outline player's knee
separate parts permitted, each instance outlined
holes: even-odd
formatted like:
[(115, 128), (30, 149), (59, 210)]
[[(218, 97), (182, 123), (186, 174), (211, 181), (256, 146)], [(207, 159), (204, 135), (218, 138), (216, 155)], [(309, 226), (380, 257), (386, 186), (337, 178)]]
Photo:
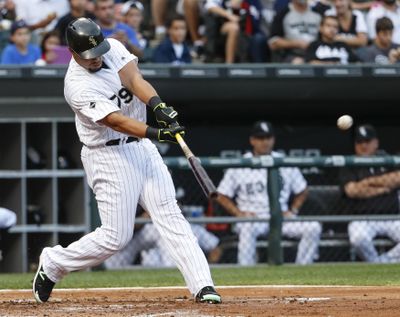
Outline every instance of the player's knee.
[(122, 250), (131, 240), (133, 236), (133, 229), (128, 232), (114, 231), (108, 231), (107, 234), (108, 244), (110, 251), (115, 252)]
[(317, 222), (311, 222), (304, 226), (303, 236), (314, 237), (318, 237), (321, 235), (322, 231), (322, 227), (321, 223)]
[(353, 245), (360, 245), (366, 242), (366, 241), (370, 241), (372, 238), (369, 233), (367, 229), (362, 224), (355, 222), (354, 223), (350, 223), (348, 227), (348, 232), (350, 243)]

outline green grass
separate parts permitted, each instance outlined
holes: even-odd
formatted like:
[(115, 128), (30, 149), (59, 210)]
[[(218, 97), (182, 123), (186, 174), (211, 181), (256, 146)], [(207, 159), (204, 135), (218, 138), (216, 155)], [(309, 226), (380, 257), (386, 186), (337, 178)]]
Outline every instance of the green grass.
[[(384, 265), (358, 264), (316, 264), (318, 265), (304, 266), (284, 265), (279, 267), (262, 265), (250, 268), (231, 267), (213, 268), (212, 273), (216, 285), (275, 285), (282, 284), (307, 285), (400, 285), (400, 264)], [(72, 273), (57, 284), (57, 288), (77, 288), (155, 286), (184, 286), (184, 280), (176, 269), (135, 269), (128, 271), (101, 271)], [(33, 274), (0, 274), (0, 289), (30, 289)]]

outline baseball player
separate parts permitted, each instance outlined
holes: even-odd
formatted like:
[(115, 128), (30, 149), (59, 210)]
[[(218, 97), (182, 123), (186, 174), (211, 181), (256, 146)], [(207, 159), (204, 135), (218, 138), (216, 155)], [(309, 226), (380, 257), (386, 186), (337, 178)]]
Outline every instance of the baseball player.
[[(339, 175), (342, 190), (347, 198), (346, 205), (350, 213), (375, 214), (399, 214), (399, 202), (400, 172), (391, 170), (384, 167), (360, 167), (356, 168), (342, 168)], [(362, 259), (368, 262), (381, 263), (396, 263), (400, 262), (400, 221), (353, 221), (349, 223), (348, 232), (351, 245)], [(370, 156), (377, 155), (379, 150), (379, 141), (377, 133), (375, 129), (372, 125), (366, 124), (355, 127), (354, 149), (357, 156)], [(379, 254), (374, 245), (373, 240), (377, 235), (388, 237), (395, 242), (395, 246), (386, 252)]]
[[(67, 44), (73, 55), (66, 74), (64, 91), (65, 97), (75, 114), (77, 132), (82, 143), (81, 157), (89, 185), (93, 189), (97, 202), (102, 225), (98, 228), (65, 248), (60, 245), (44, 248), (41, 254), (38, 269), (33, 282), (33, 291), (36, 301), (40, 303), (47, 301), (55, 284), (71, 271), (81, 270), (101, 263), (109, 257), (125, 247), (132, 237), (134, 229), (135, 214), (138, 203), (150, 213), (151, 217), (171, 256), (182, 273), (190, 291), (198, 302), (221, 303), (221, 297), (215, 290), (206, 258), (176, 202), (174, 185), (168, 170), (155, 146), (149, 139), (165, 142), (176, 142), (175, 133), (184, 133), (184, 128), (177, 123), (177, 112), (163, 103), (153, 87), (143, 79), (137, 65), (137, 57), (129, 53), (121, 43), (114, 39), (104, 39), (99, 26), (90, 19), (80, 18), (69, 24), (66, 33)], [(151, 108), (161, 128), (146, 126), (146, 104)]]
[[(269, 203), (267, 191), (267, 169), (233, 168), (227, 170), (218, 187), (219, 196), (217, 201), (231, 214), (238, 217), (269, 217)], [(296, 264), (310, 264), (318, 257), (318, 247), (322, 228), (320, 222), (284, 222), (282, 226), (282, 234), (288, 237), (300, 239), (296, 259)], [(284, 217), (295, 217), (307, 197), (307, 185), (306, 181), (298, 168), (279, 168), (282, 184), (280, 195), (280, 202)], [(254, 265), (256, 261), (256, 241), (258, 236), (269, 233), (269, 223), (263, 222), (245, 222), (236, 224), (235, 229), (239, 236), (238, 249), (238, 263), (242, 265)], [(250, 157), (269, 154), (277, 157), (282, 154), (272, 151), (275, 141), (273, 127), (269, 122), (260, 121), (255, 123), (251, 132), (250, 141), (252, 148), (252, 153), (247, 153), (243, 157)], [(236, 204), (231, 200), (235, 199)]]

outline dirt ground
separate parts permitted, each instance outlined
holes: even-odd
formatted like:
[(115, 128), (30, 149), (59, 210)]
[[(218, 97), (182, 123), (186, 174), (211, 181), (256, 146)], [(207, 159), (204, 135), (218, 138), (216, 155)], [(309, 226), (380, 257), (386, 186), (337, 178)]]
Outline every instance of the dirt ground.
[(223, 303), (219, 305), (214, 305), (194, 303), (187, 290), (183, 288), (156, 288), (106, 289), (54, 290), (50, 301), (44, 304), (36, 304), (33, 299), (31, 291), (0, 291), (0, 316), (127, 316), (142, 317), (146, 316), (185, 317), (197, 316), (201, 317), (222, 316), (248, 317), (253, 316), (352, 316), (373, 317), (400, 316), (400, 287), (311, 287), (284, 286), (242, 287), (222, 287), (218, 289), (223, 297)]

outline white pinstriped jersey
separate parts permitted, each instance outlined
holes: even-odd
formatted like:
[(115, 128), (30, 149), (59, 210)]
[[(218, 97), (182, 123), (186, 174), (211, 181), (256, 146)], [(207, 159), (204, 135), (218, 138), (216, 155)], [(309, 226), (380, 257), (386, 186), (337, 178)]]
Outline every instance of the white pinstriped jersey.
[(103, 145), (109, 140), (122, 138), (127, 136), (125, 134), (118, 132), (97, 122), (113, 112), (119, 111), (124, 115), (142, 122), (146, 122), (146, 105), (124, 87), (123, 87), (118, 73), (128, 62), (133, 61), (137, 62), (137, 57), (133, 55), (118, 41), (114, 39), (107, 39), (111, 47), (109, 51), (103, 55), (103, 67), (98, 72), (90, 72), (82, 67), (72, 58), (65, 78), (65, 85), (64, 92), (66, 100), (76, 114), (76, 127), (81, 142), (88, 146), (96, 146)]
[[(267, 169), (263, 168), (229, 168), (225, 173), (218, 187), (218, 191), (222, 194), (231, 198), (235, 198), (237, 206), (241, 211), (253, 212), (258, 214), (259, 216), (268, 217), (270, 209), (267, 188)], [(282, 182), (282, 188), (280, 194), (280, 202), (282, 211), (287, 211), (289, 208), (288, 204), (291, 194), (298, 194), (307, 188), (307, 183), (303, 176), (298, 168), (286, 167), (279, 169)], [(272, 152), (272, 156), (277, 157), (283, 156), (277, 152)], [(243, 156), (247, 158), (254, 156), (251, 153), (247, 153)]]

